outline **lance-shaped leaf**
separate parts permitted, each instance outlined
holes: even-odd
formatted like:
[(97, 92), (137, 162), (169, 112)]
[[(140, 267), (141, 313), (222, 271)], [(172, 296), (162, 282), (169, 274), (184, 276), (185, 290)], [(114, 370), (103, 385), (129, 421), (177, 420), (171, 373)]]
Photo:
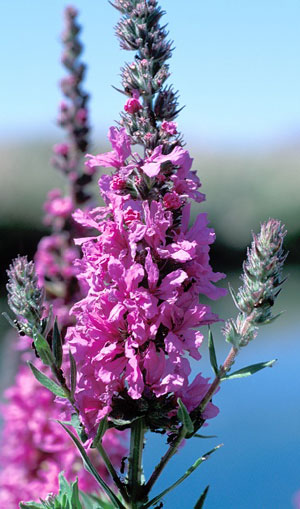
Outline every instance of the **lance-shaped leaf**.
[(65, 390), (55, 382), (48, 377), (39, 370), (30, 362), (28, 362), (28, 364), (32, 372), (35, 377), (40, 383), (54, 394), (59, 397), (63, 398), (67, 398), (67, 396)]
[(52, 351), (54, 356), (56, 368), (60, 368), (62, 364), (63, 354), (62, 343), (62, 339), (61, 334), (58, 328), (57, 319), (55, 319), (53, 328), (52, 337)]
[(215, 438), (218, 436), (216, 435), (203, 435), (196, 433), (192, 436), (194, 437), (204, 439), (208, 439)]
[(241, 378), (249, 376), (267, 367), (272, 367), (277, 360), (278, 359), (273, 359), (273, 360), (265, 362), (263, 362), (251, 365), (236, 371), (223, 377), (221, 381), (238, 378)]
[(209, 456), (223, 445), (224, 444), (220, 444), (205, 454), (201, 457), (186, 471), (184, 475), (180, 477), (177, 481), (158, 495), (144, 505), (144, 509), (150, 508), (150, 507), (155, 505), (156, 504), (167, 494), (175, 488), (180, 484), (196, 470), (200, 464), (207, 460)]
[(30, 502), (20, 502), (19, 506), (20, 508), (21, 509), (43, 509), (45, 508), (45, 504), (39, 503), (32, 501), (28, 501)]
[(70, 424), (73, 426), (81, 440), (82, 443), (85, 443), (88, 439), (85, 429), (81, 422), (80, 423), (79, 416), (75, 413), (71, 415), (71, 420)]
[(84, 448), (77, 438), (61, 421), (57, 421), (61, 425), (71, 438), (75, 444), (81, 455), (85, 469), (92, 475), (105, 492), (114, 505), (115, 508), (120, 509), (125, 509), (125, 507), (106, 483), (101, 477), (95, 467), (92, 463), (86, 452)]
[(70, 370), (70, 380), (71, 396), (73, 399), (75, 392), (76, 388), (77, 376), (77, 371), (76, 362), (73, 355), (72, 354), (71, 350), (69, 350)]
[(88, 494), (84, 492), (80, 491), (80, 497), (84, 505), (84, 509), (111, 509), (115, 508), (112, 506), (111, 502), (104, 500), (94, 495)]
[(185, 433), (188, 438), (188, 435), (192, 435), (194, 431), (194, 426), (187, 409), (180, 398), (177, 399), (177, 400), (179, 407), (177, 415), (185, 430)]
[(213, 337), (210, 327), (209, 329), (208, 340), (208, 344), (210, 360), (211, 366), (216, 376), (218, 376), (218, 372), (219, 372), (214, 344)]
[(107, 417), (104, 417), (100, 422), (98, 426), (98, 428), (96, 436), (92, 444), (93, 449), (94, 448), (97, 448), (101, 443), (103, 437), (108, 427), (107, 421)]
[(52, 353), (51, 349), (46, 339), (36, 330), (35, 330), (33, 334), (34, 345), (39, 356), (44, 364), (50, 366), (55, 363), (54, 357)]
[(197, 502), (195, 506), (194, 505), (194, 509), (202, 509), (204, 505), (209, 488), (209, 486), (207, 486), (204, 490)]

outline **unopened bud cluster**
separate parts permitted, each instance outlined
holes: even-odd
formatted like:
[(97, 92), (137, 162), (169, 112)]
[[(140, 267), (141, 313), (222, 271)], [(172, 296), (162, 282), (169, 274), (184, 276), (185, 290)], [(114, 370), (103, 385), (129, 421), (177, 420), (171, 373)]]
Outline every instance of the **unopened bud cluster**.
[(223, 331), (227, 341), (232, 342), (236, 347), (244, 346), (255, 337), (258, 325), (266, 324), (278, 317), (272, 315), (272, 308), (276, 298), (280, 292), (280, 286), (283, 282), (282, 277), (282, 271), (283, 265), (287, 256), (283, 249), (283, 241), (286, 234), (285, 227), (277, 220), (271, 219), (262, 225), (259, 235), (253, 234), (253, 241), (250, 249), (248, 249), (247, 258), (243, 266), (243, 273), (241, 277), (243, 284), (239, 289), (237, 295), (233, 295), (235, 303), (240, 312), (236, 321), (232, 320), (228, 320)]
[(17, 317), (16, 324), (21, 333), (29, 335), (34, 328), (38, 330), (40, 329), (43, 309), (44, 293), (43, 289), (38, 286), (38, 281), (33, 262), (28, 262), (27, 257), (22, 257), (18, 256), (12, 263), (8, 271), (8, 282), (7, 286), (8, 296), (8, 303), (10, 308)]
[(169, 66), (166, 62), (172, 55), (172, 42), (167, 40), (167, 32), (164, 26), (160, 26), (160, 21), (165, 12), (158, 5), (156, 0), (147, 0), (143, 1), (131, 0), (126, 1), (116, 0), (113, 4), (123, 15), (116, 27), (116, 33), (123, 49), (136, 52), (134, 62), (126, 65), (122, 70), (122, 84), (125, 92), (130, 98), (125, 106), (125, 113), (121, 114), (122, 119), (121, 123), (127, 129), (134, 143), (143, 145), (150, 152), (157, 146), (161, 144), (164, 148), (164, 153), (169, 153), (175, 145), (182, 145), (182, 137), (176, 130), (164, 129), (161, 123), (172, 121), (179, 113), (177, 93), (173, 91), (171, 87), (164, 87), (164, 83), (170, 75)]

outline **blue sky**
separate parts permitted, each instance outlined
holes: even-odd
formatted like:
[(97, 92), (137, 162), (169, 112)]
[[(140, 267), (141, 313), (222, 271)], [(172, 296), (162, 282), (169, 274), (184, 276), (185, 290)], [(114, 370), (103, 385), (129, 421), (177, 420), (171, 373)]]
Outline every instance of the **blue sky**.
[[(180, 93), (181, 104), (187, 105), (180, 117), (180, 126), (187, 138), (199, 144), (250, 146), (254, 144), (267, 144), (297, 136), (300, 131), (300, 37), (299, 32), (300, 0), (226, 0), (185, 0), (160, 0), (167, 13), (165, 19), (169, 24), (170, 36), (175, 42), (174, 56), (171, 61), (172, 81)], [(32, 137), (59, 133), (55, 129), (55, 115), (60, 96), (57, 84), (64, 72), (59, 62), (61, 49), (59, 37), (62, 27), (62, 10), (66, 3), (60, 0), (10, 0), (0, 0), (1, 11), (2, 63), (0, 132), (1, 138)], [(131, 61), (132, 53), (120, 51), (112, 29), (118, 18), (118, 13), (104, 0), (77, 0), (75, 4), (80, 10), (80, 21), (83, 25), (82, 40), (85, 46), (84, 57), (89, 66), (85, 88), (91, 92), (92, 122), (96, 132), (106, 132), (110, 124), (118, 118), (118, 112), (122, 107), (124, 98), (111, 88), (112, 84), (119, 86), (119, 68), (126, 60)]]

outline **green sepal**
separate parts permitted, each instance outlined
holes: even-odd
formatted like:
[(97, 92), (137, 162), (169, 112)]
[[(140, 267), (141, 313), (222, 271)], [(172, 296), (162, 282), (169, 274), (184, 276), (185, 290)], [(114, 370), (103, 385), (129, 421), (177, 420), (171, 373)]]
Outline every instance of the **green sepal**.
[(218, 376), (219, 371), (217, 361), (214, 343), (213, 336), (210, 328), (209, 327), (208, 340), (208, 344), (210, 360), (211, 366), (213, 370), (215, 375)]
[(84, 448), (77, 438), (61, 421), (57, 421), (64, 429), (73, 441), (79, 451), (82, 458), (84, 467), (95, 479), (105, 492), (110, 499), (114, 505), (114, 508), (121, 509), (125, 509), (124, 506), (111, 489), (101, 477), (88, 456)]
[(204, 505), (209, 488), (209, 486), (207, 486), (204, 490), (197, 502), (195, 506), (194, 505), (194, 509), (202, 509)]
[(234, 320), (231, 317), (226, 323), (226, 329), (225, 338), (226, 342), (230, 343), (231, 344), (237, 349), (241, 346), (240, 345), (242, 338), (241, 334), (238, 331)]
[(36, 329), (33, 333), (33, 337), (34, 345), (38, 355), (44, 364), (50, 366), (54, 364), (55, 364), (55, 360), (51, 350), (50, 346), (44, 336), (40, 334)]
[(242, 310), (239, 305), (237, 300), (237, 296), (234, 290), (230, 284), (230, 282), (228, 285), (229, 291), (233, 300), (234, 303), (237, 309), (241, 312), (242, 312)]
[(55, 382), (39, 370), (30, 362), (28, 362), (28, 364), (32, 372), (35, 377), (41, 384), (42, 385), (49, 390), (54, 394), (59, 397), (63, 398), (67, 398), (67, 396), (65, 390)]
[(221, 381), (238, 378), (241, 378), (249, 376), (267, 367), (272, 367), (278, 359), (273, 359), (273, 360), (265, 362), (257, 363), (246, 367), (236, 371), (221, 378)]
[(107, 417), (104, 417), (100, 422), (98, 426), (97, 433), (95, 439), (94, 439), (91, 447), (93, 448), (97, 448), (100, 443), (101, 445), (102, 439), (108, 427), (107, 421)]
[(19, 332), (18, 328), (16, 324), (16, 322), (14, 322), (12, 318), (7, 314), (9, 313), (3, 312), (2, 311), (2, 315), (7, 321), (11, 326), (12, 327), (18, 331)]
[(178, 419), (179, 419), (183, 426), (185, 430), (185, 433), (187, 438), (194, 433), (194, 426), (190, 416), (187, 409), (180, 398), (178, 398), (177, 401), (179, 408), (177, 414)]
[(57, 319), (58, 318), (55, 318), (52, 335), (52, 351), (55, 361), (55, 365), (59, 370), (62, 364), (63, 356), (62, 339), (61, 334), (58, 328)]
[(266, 320), (259, 324), (260, 325), (267, 325), (272, 323), (276, 320), (283, 314), (286, 312), (284, 311), (282, 311), (276, 314), (277, 315), (272, 316)]
[(144, 508), (145, 509), (149, 508), (155, 504), (157, 504), (164, 496), (175, 488), (180, 484), (196, 470), (200, 464), (207, 460), (209, 456), (223, 445), (224, 444), (219, 444), (219, 445), (215, 447), (211, 450), (198, 459), (185, 473), (184, 475), (180, 477), (177, 481), (158, 495), (148, 502), (143, 506)]
[(53, 306), (51, 305), (50, 304), (48, 312), (48, 316), (46, 318), (42, 318), (40, 325), (40, 333), (46, 338), (51, 329), (51, 325), (53, 318)]
[(119, 419), (111, 417), (110, 418), (110, 422), (112, 422), (113, 423), (115, 428), (122, 431), (123, 430), (130, 428), (132, 424), (135, 420), (139, 419), (139, 417), (135, 417), (129, 420)]
[(72, 353), (70, 349), (69, 350), (70, 370), (70, 381), (71, 397), (73, 398), (75, 393), (77, 380), (77, 371), (76, 362)]

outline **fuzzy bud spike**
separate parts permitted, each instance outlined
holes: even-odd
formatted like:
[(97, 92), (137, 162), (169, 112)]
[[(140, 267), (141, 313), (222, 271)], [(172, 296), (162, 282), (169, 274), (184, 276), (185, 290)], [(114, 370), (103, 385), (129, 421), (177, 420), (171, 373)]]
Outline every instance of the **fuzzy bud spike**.
[(24, 334), (28, 334), (34, 329), (40, 330), (41, 324), (41, 319), (43, 310), (44, 292), (38, 285), (37, 275), (36, 275), (34, 263), (28, 261), (26, 256), (22, 257), (18, 256), (12, 263), (7, 271), (8, 277), (7, 292), (8, 290), (8, 303), (10, 308), (17, 318), (17, 326), (19, 331)]
[(267, 222), (262, 224), (260, 232), (258, 235), (253, 234), (253, 241), (250, 249), (248, 247), (247, 257), (243, 265), (243, 273), (241, 277), (243, 284), (236, 295), (232, 292), (234, 299), (236, 305), (241, 312), (235, 322), (232, 319), (227, 321), (223, 330), (226, 340), (231, 343), (236, 347), (244, 346), (257, 335), (257, 326), (270, 323), (277, 317), (272, 315), (272, 307), (279, 293), (278, 288), (284, 281), (282, 278), (282, 269), (287, 256), (283, 249), (283, 241), (286, 234), (285, 227), (278, 220), (270, 219)]

